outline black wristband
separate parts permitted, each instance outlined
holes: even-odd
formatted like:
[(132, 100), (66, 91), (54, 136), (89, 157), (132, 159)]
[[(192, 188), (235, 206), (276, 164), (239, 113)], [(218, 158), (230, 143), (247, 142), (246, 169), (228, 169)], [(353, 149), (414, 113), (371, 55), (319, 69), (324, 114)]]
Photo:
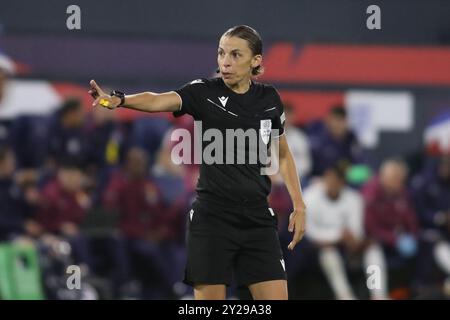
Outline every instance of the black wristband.
[(112, 92), (111, 90), (110, 96), (114, 96), (120, 98), (121, 100), (120, 104), (117, 106), (119, 107), (123, 106), (125, 103), (125, 95), (124, 93), (117, 90), (113, 90)]

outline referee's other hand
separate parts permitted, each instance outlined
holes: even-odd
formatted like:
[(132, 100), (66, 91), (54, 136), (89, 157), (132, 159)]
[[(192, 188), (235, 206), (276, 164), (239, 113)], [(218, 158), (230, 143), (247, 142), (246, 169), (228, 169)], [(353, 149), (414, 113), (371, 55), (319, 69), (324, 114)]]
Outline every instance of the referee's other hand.
[(290, 215), (289, 220), (289, 224), (288, 229), (290, 233), (294, 232), (293, 240), (289, 243), (288, 248), (289, 250), (293, 250), (297, 243), (303, 238), (305, 231), (305, 208), (300, 208), (302, 209), (295, 209)]
[(110, 109), (114, 109), (119, 106), (120, 102), (120, 98), (106, 94), (101, 88), (95, 81), (96, 80), (91, 80), (90, 83), (90, 90), (87, 92), (95, 99), (92, 105), (94, 107), (99, 106), (104, 107)]

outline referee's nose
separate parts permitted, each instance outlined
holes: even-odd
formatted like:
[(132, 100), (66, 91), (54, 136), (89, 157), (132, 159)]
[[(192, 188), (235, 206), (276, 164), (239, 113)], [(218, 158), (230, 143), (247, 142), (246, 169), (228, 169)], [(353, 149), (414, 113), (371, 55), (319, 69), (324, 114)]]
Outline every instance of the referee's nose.
[(226, 69), (231, 67), (231, 60), (229, 56), (227, 55), (226, 54), (222, 61), (222, 71), (229, 71), (227, 70)]

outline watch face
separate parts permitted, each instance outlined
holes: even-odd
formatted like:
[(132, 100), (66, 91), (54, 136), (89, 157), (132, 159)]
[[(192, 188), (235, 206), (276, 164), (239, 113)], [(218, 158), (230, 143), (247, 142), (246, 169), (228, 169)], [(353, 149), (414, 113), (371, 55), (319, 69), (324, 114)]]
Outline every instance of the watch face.
[(125, 94), (119, 91), (114, 90), (114, 91), (111, 92), (111, 96), (115, 96), (120, 98), (122, 101), (122, 103), (125, 96)]
[(119, 91), (115, 90), (113, 90), (112, 92), (111, 90), (110, 96), (115, 96), (119, 98), (120, 98), (121, 101), (118, 107), (119, 107), (124, 104), (125, 96), (125, 94)]

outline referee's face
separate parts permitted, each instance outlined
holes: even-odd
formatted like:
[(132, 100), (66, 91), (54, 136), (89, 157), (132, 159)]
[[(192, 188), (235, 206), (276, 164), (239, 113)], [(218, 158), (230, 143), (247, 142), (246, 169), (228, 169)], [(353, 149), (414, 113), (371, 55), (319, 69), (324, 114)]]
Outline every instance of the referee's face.
[(261, 55), (256, 55), (254, 56), (246, 40), (236, 37), (230, 37), (224, 36), (220, 39), (218, 51), (218, 65), (222, 78), (227, 85), (231, 87), (238, 86), (243, 83), (248, 83), (251, 77), (252, 69), (259, 65), (262, 59)]

